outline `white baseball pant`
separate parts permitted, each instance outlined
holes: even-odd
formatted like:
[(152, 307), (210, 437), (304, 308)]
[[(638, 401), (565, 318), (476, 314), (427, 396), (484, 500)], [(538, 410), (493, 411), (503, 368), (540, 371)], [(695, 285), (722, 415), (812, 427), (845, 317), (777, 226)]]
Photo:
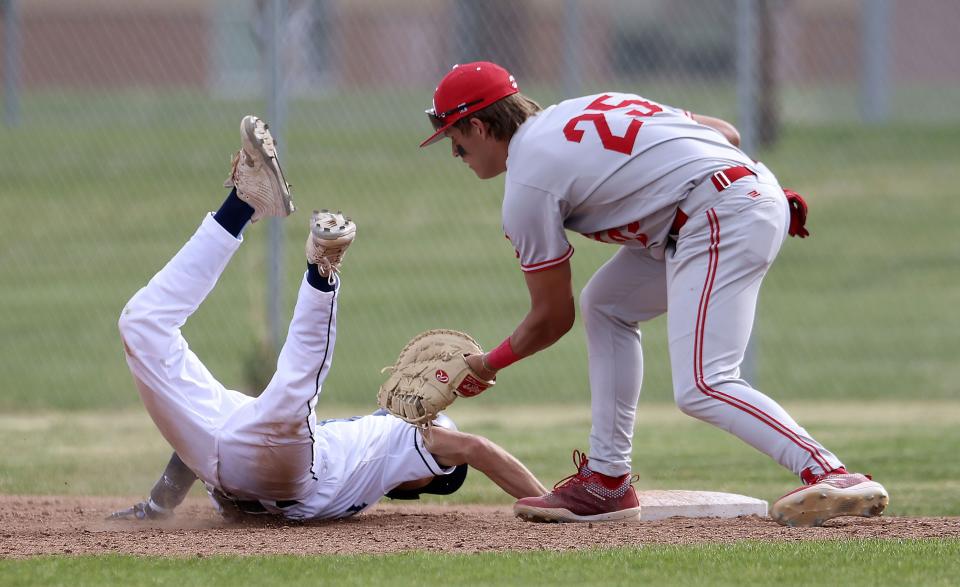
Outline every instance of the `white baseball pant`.
[(809, 467), (816, 473), (842, 466), (839, 460), (793, 420), (781, 406), (740, 378), (740, 368), (751, 333), (760, 285), (784, 241), (790, 213), (782, 190), (772, 175), (763, 168), (759, 177), (746, 176), (719, 193), (709, 179), (697, 187), (680, 206), (690, 217), (662, 261), (651, 256), (647, 250), (622, 247), (591, 279), (581, 294), (580, 304), (587, 334), (592, 415), (589, 458), (592, 470), (615, 477), (631, 471), (632, 438), (643, 373), (640, 324), (667, 311), (669, 345), (675, 401), (683, 412), (728, 431), (797, 474)]
[(278, 359), (277, 372), (257, 399), (223, 387), (189, 348), (180, 329), (211, 291), (242, 240), (233, 237), (208, 215), (191, 239), (156, 276), (127, 303), (118, 322), (128, 363), (146, 409), (160, 431), (184, 462), (204, 482), (238, 498), (295, 500), (307, 497), (324, 463), (314, 461), (315, 408), (321, 386), (330, 368), (336, 334), (337, 292), (321, 292), (302, 281), (286, 341)]

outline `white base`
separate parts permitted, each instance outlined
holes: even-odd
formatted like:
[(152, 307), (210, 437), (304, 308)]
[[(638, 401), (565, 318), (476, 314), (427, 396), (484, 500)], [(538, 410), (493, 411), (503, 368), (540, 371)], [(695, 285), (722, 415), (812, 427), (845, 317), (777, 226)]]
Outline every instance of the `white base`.
[(722, 518), (730, 518), (748, 515), (756, 515), (764, 517), (768, 516), (768, 505), (766, 501), (742, 495), (718, 492), (678, 490), (637, 491), (641, 508), (640, 521), (660, 520), (672, 517), (701, 518), (711, 517)]

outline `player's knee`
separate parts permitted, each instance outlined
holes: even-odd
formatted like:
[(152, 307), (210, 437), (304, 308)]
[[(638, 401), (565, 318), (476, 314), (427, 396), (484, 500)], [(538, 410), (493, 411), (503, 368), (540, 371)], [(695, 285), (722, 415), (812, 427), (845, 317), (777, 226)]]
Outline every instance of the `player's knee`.
[(601, 287), (598, 286), (595, 281), (590, 281), (581, 292), (579, 299), (579, 306), (581, 311), (581, 315), (586, 319), (590, 317), (598, 317), (608, 315), (612, 307), (608, 302), (608, 297)]
[(674, 386), (674, 397), (675, 403), (679, 410), (687, 415), (691, 415), (691, 412), (694, 411), (694, 404), (696, 399), (692, 392), (696, 391), (695, 389), (691, 390), (688, 386), (680, 387)]
[(124, 307), (120, 314), (118, 322), (118, 327), (122, 335), (126, 336), (135, 334), (146, 327), (149, 321), (149, 315), (146, 309), (137, 302), (137, 298), (135, 295)]
[(118, 328), (122, 337), (127, 338), (135, 334), (139, 326), (139, 321), (137, 316), (133, 312), (129, 305), (122, 310), (118, 320)]
[(137, 354), (136, 350), (140, 348), (144, 339), (143, 334), (143, 321), (135, 314), (130, 311), (128, 307), (125, 307), (120, 316), (118, 322), (118, 327), (122, 343), (127, 354), (132, 355)]
[(692, 379), (685, 378), (682, 380), (674, 380), (674, 399), (678, 409), (685, 414), (696, 417), (700, 410), (703, 402), (706, 397), (702, 388), (703, 382), (699, 382)]
[(730, 381), (730, 375), (726, 373), (708, 374), (698, 377), (690, 377), (674, 378), (674, 398), (677, 406), (683, 413), (697, 418), (714, 403), (717, 397)]
[(598, 289), (591, 279), (581, 291), (579, 298), (579, 306), (582, 311), (586, 312), (591, 310), (597, 306)]
[(660, 316), (666, 311), (666, 301), (654, 299), (646, 300), (641, 304), (631, 302), (627, 304), (622, 291), (608, 287), (607, 282), (602, 279), (591, 279), (581, 292), (579, 299), (579, 306), (584, 320), (608, 320), (627, 328), (635, 328), (639, 324)]
[(130, 354), (144, 354), (154, 347), (158, 350), (168, 344), (168, 338), (162, 335), (163, 329), (159, 327), (156, 320), (148, 311), (132, 300), (123, 308), (118, 321), (118, 327), (126, 352)]

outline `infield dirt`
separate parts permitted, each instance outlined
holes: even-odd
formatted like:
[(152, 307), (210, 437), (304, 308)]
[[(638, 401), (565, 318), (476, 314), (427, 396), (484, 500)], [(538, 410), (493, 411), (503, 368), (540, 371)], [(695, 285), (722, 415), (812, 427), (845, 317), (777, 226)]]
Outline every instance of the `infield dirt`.
[(242, 523), (224, 522), (205, 499), (190, 498), (178, 509), (176, 518), (162, 522), (108, 522), (103, 518), (111, 512), (131, 505), (129, 500), (112, 498), (35, 496), (0, 496), (0, 557), (20, 557), (44, 554), (97, 554), (114, 553), (167, 556), (243, 555), (264, 554), (377, 554), (412, 550), (456, 552), (554, 550), (665, 544), (725, 543), (743, 540), (783, 541), (865, 539), (960, 538), (960, 518), (921, 518), (887, 517), (873, 519), (839, 518), (820, 528), (784, 528), (768, 519), (754, 516), (731, 519), (672, 519), (635, 523), (589, 524), (532, 524), (513, 517), (509, 506), (421, 505), (382, 503), (362, 515), (339, 521), (301, 523), (262, 518)]

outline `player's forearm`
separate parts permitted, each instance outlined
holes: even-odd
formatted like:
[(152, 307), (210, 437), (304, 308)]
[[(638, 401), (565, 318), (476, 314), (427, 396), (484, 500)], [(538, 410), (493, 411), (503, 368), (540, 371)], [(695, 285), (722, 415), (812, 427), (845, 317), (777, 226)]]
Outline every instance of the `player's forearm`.
[(497, 347), (484, 355), (467, 358), (468, 365), (480, 376), (489, 380), (496, 376), (496, 372), (523, 358), (531, 355), (552, 345), (572, 328), (576, 315), (570, 265), (568, 260), (547, 270), (525, 273), (524, 278), (530, 294), (531, 309), (514, 332)]
[(511, 335), (496, 348), (481, 356), (467, 357), (467, 363), (476, 374), (487, 380), (494, 379), (498, 371), (522, 358), (529, 356), (552, 345), (571, 329), (575, 319), (575, 313), (571, 304), (569, 313), (559, 317), (555, 316), (535, 315), (532, 311)]
[(570, 265), (568, 260), (547, 270), (523, 273), (530, 296), (530, 310), (510, 338), (511, 346), (518, 357), (526, 357), (552, 345), (571, 329), (575, 319), (575, 306)]
[(508, 452), (488, 439), (477, 437), (477, 441), (468, 456), (468, 464), (483, 473), (502, 489), (515, 498), (543, 496), (548, 491), (525, 466)]
[(552, 345), (565, 335), (573, 326), (575, 319), (574, 307), (571, 303), (568, 307), (556, 312), (531, 311), (524, 319), (510, 337), (511, 345), (518, 356), (523, 357), (531, 355)]
[(718, 118), (697, 114), (691, 114), (692, 118), (699, 123), (713, 128), (721, 133), (729, 142), (735, 146), (740, 146), (740, 135), (738, 130), (730, 123), (724, 120)]

